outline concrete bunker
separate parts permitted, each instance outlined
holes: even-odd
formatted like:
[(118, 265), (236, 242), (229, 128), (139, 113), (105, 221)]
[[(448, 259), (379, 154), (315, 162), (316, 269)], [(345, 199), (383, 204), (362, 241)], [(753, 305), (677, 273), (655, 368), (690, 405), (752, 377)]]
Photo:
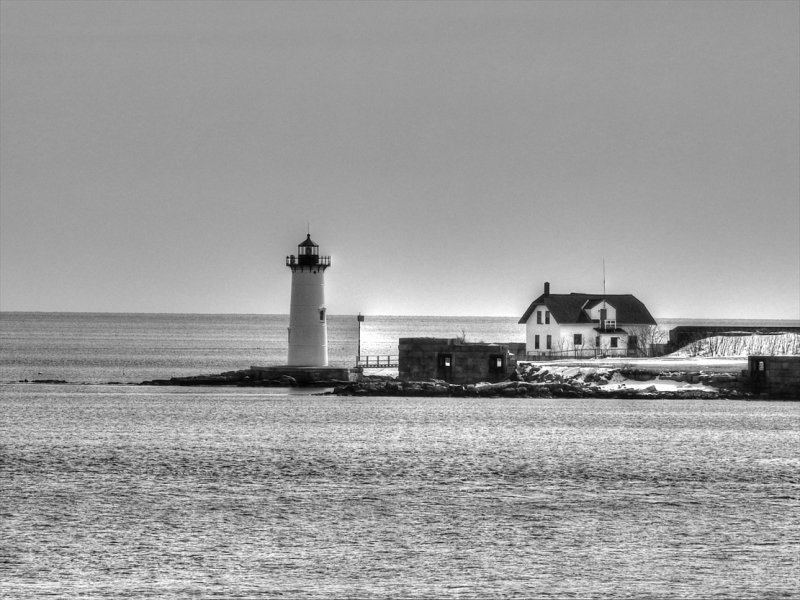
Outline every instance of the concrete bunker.
[(800, 356), (779, 355), (765, 356), (752, 356), (748, 357), (748, 366), (747, 377), (750, 391), (757, 394), (764, 394), (771, 399), (789, 399), (800, 400)]
[(474, 343), (465, 343), (453, 338), (399, 338), (399, 378), (408, 381), (422, 381), (430, 379), (436, 379), (455, 384), (469, 384), (481, 382), (497, 382), (508, 378), (515, 370), (517, 363), (516, 353), (518, 344)]

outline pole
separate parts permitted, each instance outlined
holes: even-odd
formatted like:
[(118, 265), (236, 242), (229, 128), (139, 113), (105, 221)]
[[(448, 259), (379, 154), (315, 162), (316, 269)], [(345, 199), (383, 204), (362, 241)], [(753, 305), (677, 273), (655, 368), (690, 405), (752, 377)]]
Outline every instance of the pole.
[(605, 261), (603, 257), (603, 301), (602, 308), (600, 312), (600, 327), (604, 332), (607, 328), (606, 323), (606, 312), (607, 308), (606, 301), (606, 282), (605, 265)]
[(360, 344), (361, 337), (360, 332), (361, 328), (361, 324), (364, 320), (364, 316), (359, 312), (357, 317), (358, 325), (358, 346), (357, 363), (359, 367), (361, 354), (360, 349), (361, 342)]

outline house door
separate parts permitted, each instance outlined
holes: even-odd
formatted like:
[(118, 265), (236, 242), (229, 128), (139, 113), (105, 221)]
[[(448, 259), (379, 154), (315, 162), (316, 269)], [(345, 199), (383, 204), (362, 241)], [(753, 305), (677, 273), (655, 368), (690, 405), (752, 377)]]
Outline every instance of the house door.
[(439, 354), (437, 358), (437, 379), (443, 380), (447, 382), (450, 382), (452, 378), (452, 354)]

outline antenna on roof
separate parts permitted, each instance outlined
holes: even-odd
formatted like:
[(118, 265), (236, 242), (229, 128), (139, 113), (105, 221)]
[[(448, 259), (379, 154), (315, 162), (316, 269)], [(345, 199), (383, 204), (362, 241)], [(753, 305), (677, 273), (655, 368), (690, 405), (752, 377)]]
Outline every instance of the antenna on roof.
[(605, 300), (606, 292), (606, 282), (605, 265), (605, 261), (603, 257), (603, 305), (605, 309), (606, 304)]

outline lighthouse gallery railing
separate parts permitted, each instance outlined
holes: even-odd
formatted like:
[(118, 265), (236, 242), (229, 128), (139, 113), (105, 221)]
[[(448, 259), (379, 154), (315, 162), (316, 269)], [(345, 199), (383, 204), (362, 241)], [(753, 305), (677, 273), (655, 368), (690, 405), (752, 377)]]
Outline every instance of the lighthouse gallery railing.
[(286, 266), (312, 266), (316, 265), (327, 266), (331, 266), (331, 256), (318, 256), (316, 262), (306, 262), (310, 256), (305, 256), (301, 259), (293, 255), (291, 255), (286, 257)]

